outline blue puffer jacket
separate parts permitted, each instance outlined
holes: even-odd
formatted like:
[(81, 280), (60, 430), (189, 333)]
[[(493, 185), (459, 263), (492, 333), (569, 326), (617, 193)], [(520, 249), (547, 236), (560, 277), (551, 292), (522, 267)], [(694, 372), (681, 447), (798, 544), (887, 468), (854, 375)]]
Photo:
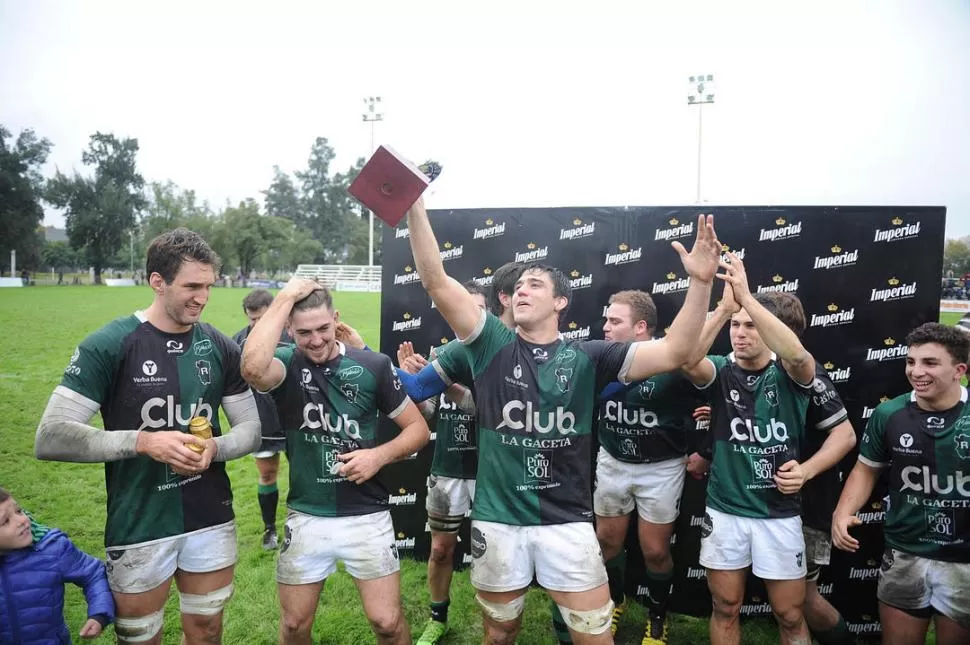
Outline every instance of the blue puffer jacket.
[(0, 554), (0, 645), (68, 645), (73, 641), (63, 617), (64, 583), (70, 582), (82, 587), (88, 604), (88, 616), (104, 615), (110, 622), (114, 620), (114, 606), (103, 562), (79, 550), (64, 533), (52, 528), (27, 548)]

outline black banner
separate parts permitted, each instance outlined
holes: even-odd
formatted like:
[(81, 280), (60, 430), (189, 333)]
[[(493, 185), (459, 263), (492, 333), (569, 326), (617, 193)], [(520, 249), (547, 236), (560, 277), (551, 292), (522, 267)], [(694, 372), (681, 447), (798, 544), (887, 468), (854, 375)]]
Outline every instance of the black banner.
[[(806, 313), (805, 345), (828, 371), (845, 402), (858, 436), (878, 402), (909, 389), (904, 373), (906, 335), (915, 325), (938, 319), (946, 209), (934, 207), (627, 207), (617, 208), (473, 209), (429, 212), (447, 273), (461, 282), (472, 279), (487, 287), (496, 268), (511, 260), (538, 261), (559, 267), (572, 280), (573, 298), (560, 326), (565, 338), (602, 339), (602, 319), (609, 296), (620, 289), (640, 289), (653, 295), (659, 313), (658, 335), (662, 334), (683, 302), (688, 278), (669, 243), (679, 241), (691, 247), (698, 213), (714, 213), (719, 240), (745, 260), (751, 291), (788, 291), (798, 294)], [(432, 305), (417, 276), (403, 223), (398, 229), (384, 228), (380, 350), (394, 358), (400, 341), (409, 340), (424, 354), (454, 336)], [(853, 555), (833, 549), (832, 564), (823, 570), (820, 591), (841, 611), (853, 633), (880, 634), (875, 587), (882, 552), (883, 488), (860, 513), (865, 523), (857, 532), (863, 547)], [(704, 513), (705, 483), (687, 479), (673, 547), (676, 574), (671, 610), (698, 616), (709, 615), (711, 606), (703, 569), (698, 566), (700, 521)], [(394, 521), (400, 551), (426, 560), (431, 546), (423, 504), (433, 448), (430, 444), (413, 459), (390, 466), (385, 474), (393, 489)], [(751, 576), (741, 615), (771, 615), (763, 585)], [(628, 588), (631, 595), (643, 590), (642, 562), (636, 553), (628, 553)], [(455, 559), (458, 566), (469, 563), (467, 525)], [(712, 354), (731, 351), (725, 328), (712, 349)], [(855, 461), (854, 451), (840, 465), (845, 478)], [(713, 299), (721, 297), (717, 285)]]

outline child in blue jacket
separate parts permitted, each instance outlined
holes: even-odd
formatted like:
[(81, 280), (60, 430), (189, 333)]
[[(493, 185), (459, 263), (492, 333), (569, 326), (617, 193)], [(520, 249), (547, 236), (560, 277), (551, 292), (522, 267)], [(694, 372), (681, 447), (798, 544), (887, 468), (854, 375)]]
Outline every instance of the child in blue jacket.
[(114, 605), (103, 562), (79, 550), (62, 531), (43, 526), (32, 520), (6, 491), (0, 487), (0, 645), (70, 645), (71, 636), (63, 617), (64, 583), (71, 582), (82, 587), (87, 601), (89, 618), (80, 631), (80, 637), (87, 639), (96, 638), (107, 624), (114, 620)]

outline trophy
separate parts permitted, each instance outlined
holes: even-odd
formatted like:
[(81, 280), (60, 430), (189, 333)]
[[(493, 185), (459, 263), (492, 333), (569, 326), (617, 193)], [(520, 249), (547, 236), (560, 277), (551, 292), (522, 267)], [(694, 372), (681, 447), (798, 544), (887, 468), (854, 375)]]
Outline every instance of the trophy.
[(415, 165), (390, 148), (382, 145), (375, 152), (348, 189), (350, 194), (379, 218), (392, 227), (396, 226), (429, 185), (441, 172), (441, 165), (433, 161), (429, 161), (419, 166)]

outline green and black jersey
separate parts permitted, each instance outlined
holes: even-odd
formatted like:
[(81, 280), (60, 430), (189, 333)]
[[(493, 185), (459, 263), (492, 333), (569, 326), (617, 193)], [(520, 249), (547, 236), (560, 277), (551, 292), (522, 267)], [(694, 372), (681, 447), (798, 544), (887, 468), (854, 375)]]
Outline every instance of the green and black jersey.
[(713, 458), (707, 490), (707, 504), (720, 511), (744, 517), (761, 518), (793, 517), (800, 514), (800, 495), (783, 495), (776, 487), (774, 477), (780, 466), (792, 459), (800, 461), (806, 426), (806, 413), (813, 391), (813, 384), (801, 385), (791, 379), (779, 361), (773, 360), (761, 371), (749, 371), (741, 368), (730, 356), (708, 356), (714, 365), (715, 375), (711, 382), (700, 389), (709, 389), (712, 412), (711, 427), (714, 441)]
[(889, 467), (889, 505), (886, 515), (884, 530), (886, 544), (901, 551), (931, 559), (956, 562), (970, 562), (970, 408), (967, 404), (967, 390), (962, 388), (961, 401), (947, 411), (930, 411), (919, 408), (914, 393), (903, 394), (877, 406), (867, 425), (859, 451), (859, 460), (870, 467)]
[(484, 314), (478, 328), (464, 340), (474, 375), (479, 426), (479, 465), (472, 519), (527, 526), (592, 521), (591, 478), (592, 431), (597, 395), (608, 382), (622, 379), (634, 356), (629, 343), (609, 343), (604, 341), (562, 342), (538, 345), (527, 342), (504, 326), (494, 315)]
[[(810, 403), (807, 411), (805, 441), (800, 461), (803, 462), (815, 454), (821, 447), (831, 430), (848, 418), (847, 412), (839, 395), (828, 374), (820, 363), (816, 363), (816, 374)], [(841, 493), (842, 485), (839, 475), (839, 463), (820, 473), (804, 484), (801, 491), (802, 513), (803, 525), (825, 532), (831, 532), (831, 518)]]
[(286, 435), (286, 448), (290, 469), (290, 488), (287, 505), (294, 510), (311, 515), (327, 517), (362, 515), (388, 509), (389, 492), (379, 475), (358, 486), (335, 472), (343, 464), (336, 457), (341, 454), (377, 446), (378, 411), (393, 419), (404, 411), (409, 402), (389, 358), (379, 353), (339, 345), (340, 350), (336, 358), (319, 365), (313, 363), (295, 346), (278, 348), (274, 356), (283, 363), (286, 371), (283, 381), (271, 391)]
[[(476, 479), (478, 464), (477, 423), (475, 414), (463, 411), (442, 392), (439, 396), (435, 422), (435, 444), (431, 471), (432, 475), (462, 479)], [(459, 341), (453, 340), (437, 350), (432, 366), (447, 385), (457, 383), (470, 388), (474, 388), (474, 381), (465, 348)]]
[[(200, 415), (209, 419), (215, 436), (221, 436), (219, 409), (223, 402), (249, 396), (249, 385), (240, 377), (240, 351), (237, 344), (207, 323), (195, 323), (189, 332), (173, 334), (160, 331), (138, 313), (114, 321), (87, 337), (74, 352), (57, 391), (93, 410), (100, 408), (105, 430), (187, 431), (190, 418)], [(180, 535), (233, 520), (231, 486), (223, 462), (213, 462), (205, 472), (187, 478), (176, 474), (168, 465), (143, 456), (105, 463), (107, 498), (106, 547), (129, 546)]]

